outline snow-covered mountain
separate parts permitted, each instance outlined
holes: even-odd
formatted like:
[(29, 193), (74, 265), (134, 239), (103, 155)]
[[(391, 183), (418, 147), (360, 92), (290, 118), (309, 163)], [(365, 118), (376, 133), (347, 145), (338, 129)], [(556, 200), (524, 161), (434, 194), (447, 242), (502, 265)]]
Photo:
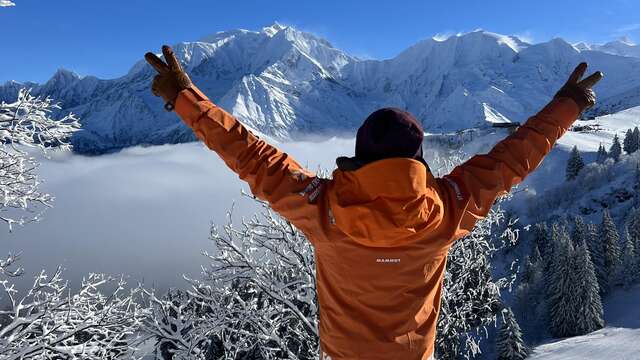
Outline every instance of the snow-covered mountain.
[[(385, 60), (361, 60), (335, 48), (325, 40), (293, 28), (275, 24), (260, 31), (237, 30), (217, 33), (197, 41), (177, 44), (175, 50), (196, 84), (216, 102), (259, 132), (283, 139), (352, 132), (372, 110), (384, 106), (397, 106), (413, 112), (430, 132), (454, 131), (474, 127), (485, 127), (494, 122), (522, 121), (541, 107), (561, 85), (575, 65), (581, 61), (588, 61), (593, 68), (604, 71), (606, 76), (597, 89), (603, 106), (594, 110), (594, 114), (602, 114), (640, 105), (640, 58), (617, 55), (598, 49), (576, 47), (560, 39), (538, 44), (529, 44), (514, 37), (480, 31), (438, 39), (423, 40), (393, 58)], [(99, 153), (137, 144), (157, 144), (182, 142), (195, 139), (174, 114), (164, 112), (161, 101), (150, 94), (149, 85), (155, 72), (141, 60), (124, 77), (108, 80), (78, 76), (70, 71), (60, 70), (44, 85), (27, 84), (38, 94), (46, 94), (62, 102), (65, 110), (78, 113), (85, 130), (76, 134), (73, 140), (77, 152)], [(12, 82), (0, 87), (0, 100), (10, 100), (19, 84)]]
[(622, 38), (603, 44), (589, 44), (582, 42), (575, 45), (579, 50), (590, 50), (599, 51), (611, 54), (623, 56), (636, 57), (640, 57), (640, 46), (634, 43), (627, 37), (622, 37)]

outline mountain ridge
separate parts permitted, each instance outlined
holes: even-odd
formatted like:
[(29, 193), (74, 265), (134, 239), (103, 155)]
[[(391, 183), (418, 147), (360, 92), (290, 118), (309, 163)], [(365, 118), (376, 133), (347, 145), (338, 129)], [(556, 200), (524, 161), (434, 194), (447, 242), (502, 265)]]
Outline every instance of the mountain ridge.
[[(522, 121), (539, 109), (563, 83), (569, 73), (578, 62), (587, 61), (607, 75), (597, 90), (605, 106), (593, 110), (598, 115), (640, 105), (640, 96), (635, 96), (635, 88), (640, 89), (640, 59), (573, 45), (561, 39), (531, 45), (515, 37), (480, 30), (438, 39), (433, 38), (420, 41), (392, 58), (383, 60), (362, 60), (332, 46), (330, 42), (315, 35), (276, 23), (258, 31), (234, 30), (208, 35), (195, 42), (183, 42), (175, 45), (174, 50), (195, 83), (215, 102), (258, 132), (280, 139), (295, 139), (311, 135), (321, 136), (352, 132), (371, 111), (384, 106), (396, 106), (413, 112), (428, 132), (447, 132), (489, 126), (494, 122)], [(37, 94), (50, 96), (61, 103), (64, 111), (72, 111), (79, 115), (84, 128), (71, 139), (79, 153), (98, 154), (138, 144), (163, 144), (196, 140), (190, 132), (173, 114), (163, 112), (161, 101), (151, 95), (148, 87), (155, 72), (141, 59), (122, 77), (106, 80), (91, 76), (81, 77), (68, 70), (59, 70), (44, 84), (25, 84)], [(11, 101), (11, 95), (21, 84), (13, 82), (0, 86), (0, 101)]]

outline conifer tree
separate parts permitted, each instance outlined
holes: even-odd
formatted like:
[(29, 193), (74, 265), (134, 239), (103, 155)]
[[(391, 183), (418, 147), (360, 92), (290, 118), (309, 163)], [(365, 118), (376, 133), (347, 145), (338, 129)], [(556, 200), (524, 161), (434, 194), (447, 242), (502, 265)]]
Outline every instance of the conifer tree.
[(634, 152), (640, 149), (640, 131), (638, 127), (636, 126), (633, 131), (632, 152)]
[(551, 248), (552, 244), (548, 226), (545, 222), (541, 222), (534, 225), (532, 231), (533, 243), (538, 249), (542, 257), (545, 258)]
[(496, 341), (497, 360), (522, 360), (528, 357), (530, 350), (525, 343), (523, 339), (521, 330), (511, 309), (508, 308), (503, 310), (503, 323), (499, 331)]
[(574, 298), (576, 294), (575, 290), (574, 255), (575, 250), (566, 231), (560, 231), (556, 240), (553, 260), (549, 270), (549, 274), (547, 282), (547, 309), (549, 324), (549, 329), (552, 335), (556, 337), (561, 337), (572, 336), (575, 330), (576, 315), (573, 310), (576, 302)]
[(584, 242), (576, 248), (574, 259), (575, 287), (576, 295), (572, 298), (576, 301), (573, 305), (573, 311), (576, 316), (575, 331), (575, 335), (583, 335), (604, 327), (603, 310), (595, 269), (591, 261), (586, 242)]
[(600, 143), (597, 154), (596, 161), (596, 162), (600, 164), (604, 163), (608, 156), (608, 154), (604, 146)]
[(623, 150), (628, 154), (634, 153), (633, 152), (637, 149), (634, 149), (635, 144), (633, 144), (634, 140), (633, 139), (633, 131), (629, 128), (625, 134), (623, 141)]
[(608, 153), (609, 153), (609, 157), (613, 158), (615, 160), (614, 161), (618, 162), (619, 161), (622, 150), (620, 142), (617, 133), (614, 137), (613, 142)]
[(637, 281), (638, 276), (637, 261), (637, 257), (635, 243), (634, 239), (630, 235), (628, 228), (625, 228), (625, 245), (623, 251), (622, 259), (619, 277), (620, 282), (625, 288), (629, 287)]
[(603, 212), (602, 222), (600, 228), (600, 236), (604, 244), (604, 265), (607, 278), (609, 283), (614, 279), (620, 264), (619, 234), (608, 210), (606, 208)]
[(587, 229), (587, 244), (591, 260), (594, 266), (601, 295), (605, 292), (609, 285), (607, 274), (605, 267), (604, 252), (604, 243), (600, 235), (599, 229), (596, 224), (590, 224), (592, 223), (586, 225)]
[(570, 181), (576, 178), (581, 170), (585, 165), (579, 151), (575, 145), (571, 151), (567, 164), (566, 169), (566, 181)]
[(587, 227), (583, 219), (580, 215), (575, 215), (573, 223), (573, 228), (571, 234), (571, 239), (575, 245), (581, 244), (585, 241), (587, 241)]

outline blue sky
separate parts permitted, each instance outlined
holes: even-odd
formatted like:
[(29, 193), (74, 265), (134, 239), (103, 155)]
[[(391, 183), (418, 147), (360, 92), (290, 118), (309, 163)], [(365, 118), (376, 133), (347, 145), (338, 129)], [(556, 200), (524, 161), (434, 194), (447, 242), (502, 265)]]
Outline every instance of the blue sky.
[(374, 58), (389, 58), (418, 41), (435, 35), (470, 31), (479, 28), (505, 34), (516, 34), (537, 42), (560, 36), (570, 41), (605, 42), (627, 34), (634, 41), (640, 41), (640, 0), (598, 0), (476, 1), (429, 1), (325, 0), (321, 1), (195, 0), (172, 1), (156, 0), (11, 0), (17, 5), (0, 8), (0, 83), (10, 79), (44, 82), (59, 68), (63, 67), (84, 75), (92, 74), (102, 78), (112, 78), (122, 75), (149, 50), (159, 51), (161, 44), (193, 40), (214, 32), (238, 28), (257, 30), (276, 21), (315, 33), (327, 39), (336, 46), (358, 56)]

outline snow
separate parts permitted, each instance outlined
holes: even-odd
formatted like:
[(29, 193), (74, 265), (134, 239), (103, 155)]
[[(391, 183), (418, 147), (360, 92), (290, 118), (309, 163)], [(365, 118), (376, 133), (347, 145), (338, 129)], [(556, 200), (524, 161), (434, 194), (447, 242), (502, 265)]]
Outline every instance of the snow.
[(597, 359), (636, 360), (640, 357), (640, 308), (638, 304), (640, 300), (640, 285), (628, 290), (618, 289), (605, 299), (605, 320), (608, 326), (602, 329), (583, 336), (569, 338), (536, 347), (534, 353), (529, 359), (536, 360), (582, 360)]
[[(605, 71), (606, 76), (596, 89), (601, 100), (593, 114), (609, 113), (640, 105), (640, 59), (581, 44), (572, 45), (561, 39), (531, 45), (515, 37), (481, 30), (418, 42), (395, 57), (387, 60), (360, 60), (334, 47), (326, 39), (277, 23), (257, 31), (233, 30), (214, 34), (193, 42), (175, 44), (175, 51), (196, 84), (215, 102), (241, 119), (251, 128), (283, 140), (298, 140), (310, 135), (327, 137), (345, 132), (353, 132), (366, 116), (379, 107), (394, 106), (413, 112), (429, 132), (450, 132), (476, 127), (488, 127), (494, 122), (521, 122), (544, 105), (560, 86), (577, 63), (587, 60), (594, 69)], [(194, 137), (173, 114), (163, 111), (162, 102), (151, 95), (149, 87), (154, 72), (141, 60), (124, 77), (103, 81), (90, 76), (81, 78), (67, 71), (57, 72), (50, 81), (43, 85), (23, 84), (34, 87), (34, 94), (46, 94), (63, 103), (65, 108), (78, 114), (85, 130), (75, 136), (74, 143), (79, 153), (97, 154), (139, 144), (163, 144), (193, 141)], [(0, 88), (0, 100), (10, 100), (18, 84), (8, 83)], [(618, 46), (634, 47), (624, 42), (619, 42)]]
[(591, 359), (596, 360), (606, 359), (627, 360), (637, 360), (640, 352), (640, 329), (631, 329), (611, 327), (607, 327), (603, 329), (584, 336), (574, 337), (553, 343), (540, 346), (535, 349), (534, 354), (528, 359), (537, 360), (587, 360)]

